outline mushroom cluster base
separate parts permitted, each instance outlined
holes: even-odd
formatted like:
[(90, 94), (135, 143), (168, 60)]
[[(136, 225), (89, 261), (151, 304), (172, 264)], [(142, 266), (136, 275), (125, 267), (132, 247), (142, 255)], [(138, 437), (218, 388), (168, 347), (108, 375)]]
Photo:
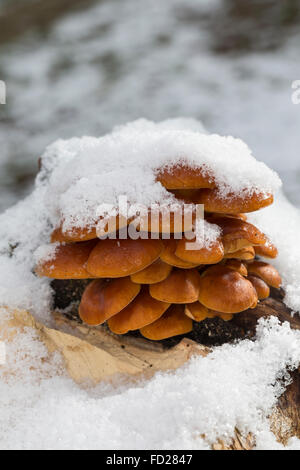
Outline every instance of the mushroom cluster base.
[[(250, 338), (255, 335), (257, 323), (260, 318), (266, 318), (272, 315), (278, 317), (281, 322), (288, 321), (293, 329), (300, 329), (300, 317), (297, 315), (292, 315), (292, 311), (283, 303), (284, 291), (280, 289), (271, 288), (271, 294), (269, 298), (260, 301), (256, 308), (247, 310), (233, 316), (232, 320), (225, 321), (218, 317), (205, 319), (201, 322), (194, 322), (193, 328), (192, 332), (171, 338), (156, 341), (151, 343), (167, 349), (175, 346), (181, 342), (183, 338), (187, 338), (199, 344), (207, 346), (217, 346), (240, 339)], [(54, 291), (54, 309), (59, 318), (64, 318), (67, 325), (68, 320), (74, 325), (82, 325), (83, 323), (79, 316), (78, 309), (82, 295), (89, 281), (85, 280), (54, 280), (51, 285)], [(129, 332), (122, 336), (125, 342), (129, 338), (137, 338), (140, 345), (149, 343), (150, 341), (142, 336), (138, 331)], [(114, 336), (110, 331), (107, 324), (96, 327)]]

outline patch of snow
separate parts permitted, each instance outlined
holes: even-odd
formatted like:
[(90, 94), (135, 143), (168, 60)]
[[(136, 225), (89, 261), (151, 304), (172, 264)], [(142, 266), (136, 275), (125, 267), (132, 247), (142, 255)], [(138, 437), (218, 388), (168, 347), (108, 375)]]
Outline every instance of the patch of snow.
[(0, 215), (0, 305), (15, 308), (26, 309), (34, 313), (45, 321), (48, 317), (50, 311), (51, 301), (51, 290), (47, 279), (38, 278), (33, 274), (35, 263), (34, 252), (50, 238), (51, 228), (43, 203), (45, 195), (45, 186), (39, 185), (30, 196), (5, 212)]
[[(47, 35), (37, 33), (29, 35), (1, 48), (1, 79), (8, 83), (8, 104), (1, 108), (4, 118), (0, 128), (1, 153), (0, 158), (0, 210), (22, 196), (19, 180), (37, 171), (37, 160), (44, 148), (59, 137), (66, 139), (76, 135), (103, 135), (117, 123), (124, 123), (142, 116), (157, 121), (180, 115), (201, 119), (210, 130), (225, 135), (239, 136), (249, 144), (257, 158), (275, 169), (286, 183), (285, 190), (295, 203), (300, 204), (299, 180), (300, 168), (298, 153), (300, 142), (299, 134), (300, 108), (291, 102), (291, 82), (299, 77), (299, 39), (298, 30), (280, 49), (232, 54), (218, 54), (213, 51), (214, 42), (218, 34), (218, 20), (222, 37), (223, 30), (222, 15), (227, 15), (225, 1), (173, 0), (169, 2), (142, 2), (138, 0), (103, 0), (79, 12), (71, 12), (50, 26)], [(216, 19), (212, 26), (211, 17)]]
[[(257, 438), (257, 448), (272, 449), (282, 448), (270, 431), (267, 417), (289, 381), (288, 370), (294, 370), (300, 364), (300, 332), (291, 330), (288, 324), (280, 326), (276, 318), (259, 322), (256, 342), (246, 340), (234, 345), (224, 345), (205, 358), (195, 357), (184, 366), (172, 373), (158, 373), (149, 381), (134, 385), (121, 380), (111, 384), (102, 384), (92, 389), (81, 389), (64, 375), (59, 357), (50, 355), (30, 328), (17, 332), (12, 343), (7, 344), (7, 365), (0, 368), (0, 448), (7, 449), (206, 449), (219, 438), (228, 439), (233, 436), (236, 426), (243, 433), (252, 432)], [(294, 438), (289, 443), (290, 448), (300, 449), (300, 441)], [(5, 315), (2, 311), (0, 317), (2, 323)], [(201, 437), (205, 432), (206, 438)]]
[(61, 244), (61, 243), (56, 242), (58, 243), (45, 244), (40, 246), (34, 253), (34, 258), (35, 264), (37, 264), (42, 261), (47, 262), (52, 260), (56, 257), (55, 256), (57, 249)]
[[(143, 120), (127, 124), (100, 138), (87, 137), (65, 141), (61, 140), (48, 147), (42, 158), (42, 169), (45, 164), (39, 179), (48, 178), (48, 187), (46, 195), (47, 204), (55, 225), (55, 216), (64, 220), (64, 229), (67, 230), (75, 226), (82, 227), (93, 224), (99, 204), (109, 204), (118, 208), (119, 195), (126, 195), (130, 204), (141, 204), (149, 208), (152, 203), (172, 203), (174, 199), (155, 179), (155, 170), (169, 164), (186, 162), (193, 167), (204, 167), (208, 175), (213, 175), (221, 193), (233, 192), (237, 194), (243, 191), (250, 194), (254, 192), (273, 193), (279, 188), (281, 183), (279, 177), (263, 163), (256, 161), (247, 145), (237, 138), (204, 134), (198, 131), (202, 124), (195, 126), (195, 121), (178, 120), (157, 124)], [(198, 130), (186, 130), (189, 124)]]
[(220, 238), (222, 232), (221, 228), (217, 225), (208, 222), (202, 218), (198, 218), (196, 224), (195, 231), (196, 242), (195, 240), (196, 245), (191, 247), (193, 249), (201, 249), (204, 247), (208, 248), (212, 246), (217, 239)]

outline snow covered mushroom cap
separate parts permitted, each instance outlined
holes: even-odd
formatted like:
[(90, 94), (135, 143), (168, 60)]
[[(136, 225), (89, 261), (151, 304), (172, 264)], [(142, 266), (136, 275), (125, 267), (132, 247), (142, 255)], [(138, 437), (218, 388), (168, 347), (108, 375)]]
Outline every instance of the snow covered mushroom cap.
[(37, 265), (35, 269), (36, 274), (41, 277), (46, 277), (56, 279), (83, 279), (94, 278), (85, 268), (87, 262), (92, 251), (95, 247), (97, 240), (91, 240), (91, 241), (78, 244), (61, 244), (56, 243), (52, 245), (45, 245), (40, 247), (35, 254), (35, 258), (37, 261)]
[(48, 148), (42, 158), (42, 169), (37, 181), (44, 181), (47, 186), (45, 201), (54, 227), (58, 227), (62, 221), (64, 230), (71, 230), (75, 227), (82, 228), (93, 225), (99, 204), (104, 203), (117, 207), (119, 196), (123, 194), (127, 196), (129, 204), (142, 204), (149, 208), (152, 203), (172, 204), (176, 198), (162, 185), (157, 176), (160, 169), (167, 169), (187, 165), (191, 169), (202, 169), (209, 180), (218, 187), (218, 197), (225, 197), (231, 194), (244, 197), (262, 193), (266, 200), (281, 186), (280, 178), (263, 163), (256, 161), (247, 145), (238, 139), (216, 135), (208, 135), (195, 130), (189, 130), (177, 120), (173, 125), (171, 120), (167, 127), (164, 123), (156, 124), (141, 120), (116, 129), (112, 133), (99, 138), (87, 137), (73, 139), (66, 141), (59, 140)]

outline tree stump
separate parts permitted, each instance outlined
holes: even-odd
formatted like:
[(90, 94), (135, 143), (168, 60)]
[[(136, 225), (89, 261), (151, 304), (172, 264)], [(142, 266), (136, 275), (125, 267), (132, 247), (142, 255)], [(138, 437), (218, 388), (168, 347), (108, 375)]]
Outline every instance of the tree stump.
[[(258, 320), (263, 317), (276, 316), (281, 321), (288, 321), (293, 329), (300, 329), (300, 318), (298, 314), (293, 316), (291, 311), (286, 307), (282, 300), (282, 293), (272, 293), (272, 297), (259, 303), (256, 308), (234, 316), (233, 321), (225, 322), (220, 319), (208, 319), (196, 325), (193, 333), (186, 336), (164, 341), (154, 342), (145, 339), (137, 334), (120, 336), (112, 334), (106, 326), (90, 327), (81, 323), (74, 311), (67, 316), (57, 310), (53, 312), (54, 328), (49, 328), (35, 321), (28, 312), (20, 311), (13, 312), (13, 317), (9, 324), (15, 327), (22, 328), (27, 327), (34, 328), (50, 352), (59, 351), (64, 359), (67, 371), (72, 378), (82, 386), (99, 383), (104, 380), (113, 380), (115, 376), (125, 375), (127, 380), (136, 381), (139, 377), (148, 378), (158, 371), (174, 370), (182, 365), (194, 355), (208, 356), (214, 346), (245, 337), (254, 339), (256, 325)], [(292, 374), (292, 382), (280, 398), (270, 417), (270, 426), (278, 441), (285, 445), (291, 436), (300, 437), (300, 371), (296, 371)], [(243, 436), (237, 429), (230, 445), (220, 440), (211, 447), (215, 450), (251, 450), (255, 445), (255, 439), (253, 435)]]

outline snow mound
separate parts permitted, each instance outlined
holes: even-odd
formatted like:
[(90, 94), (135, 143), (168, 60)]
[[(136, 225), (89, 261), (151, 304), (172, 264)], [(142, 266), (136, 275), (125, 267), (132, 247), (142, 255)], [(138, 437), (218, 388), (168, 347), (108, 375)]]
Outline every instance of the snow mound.
[(45, 200), (53, 223), (59, 224), (60, 219), (64, 220), (64, 229), (68, 230), (72, 227), (83, 227), (93, 225), (99, 204), (109, 204), (117, 208), (119, 195), (127, 195), (129, 205), (141, 204), (149, 208), (152, 203), (170, 204), (176, 200), (160, 183), (155, 181), (155, 173), (157, 169), (171, 164), (187, 162), (191, 167), (204, 167), (208, 173), (214, 176), (221, 193), (225, 195), (230, 192), (251, 194), (255, 191), (266, 193), (274, 193), (281, 185), (279, 177), (263, 163), (256, 161), (247, 145), (239, 139), (205, 134), (202, 126), (193, 120), (183, 119), (175, 119), (156, 124), (145, 120), (139, 120), (117, 128), (111, 133), (99, 138), (87, 137), (71, 139), (66, 141), (60, 140), (48, 147), (42, 158), (42, 170), (38, 181), (48, 179), (48, 187)]

